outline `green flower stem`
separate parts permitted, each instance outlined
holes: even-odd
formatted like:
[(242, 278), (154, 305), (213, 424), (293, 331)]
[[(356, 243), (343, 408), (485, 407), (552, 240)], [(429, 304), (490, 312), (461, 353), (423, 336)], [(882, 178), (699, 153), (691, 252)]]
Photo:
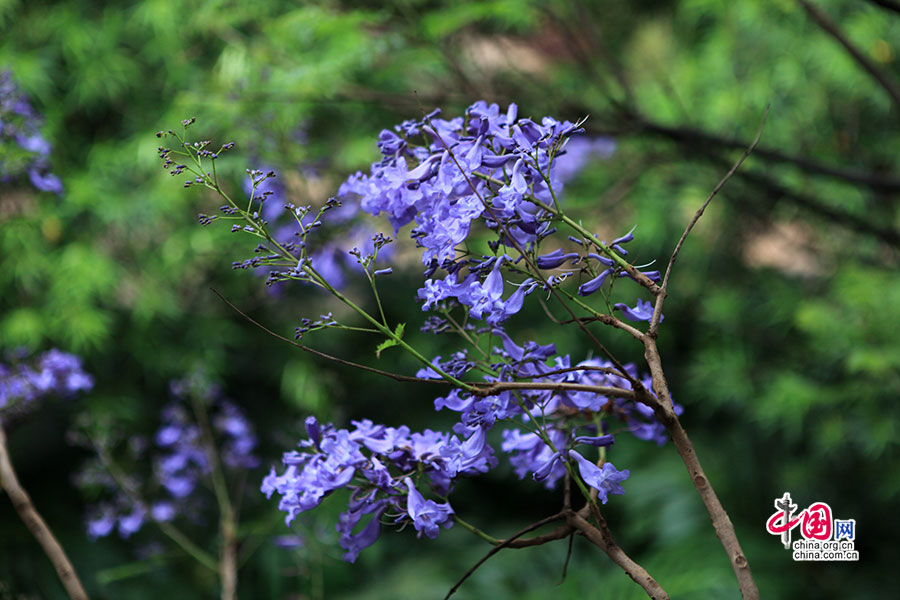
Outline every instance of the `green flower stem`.
[[(460, 380), (447, 373), (435, 365), (391, 330), (386, 324), (381, 323), (366, 311), (344, 296), (329, 284), (310, 265), (304, 265), (303, 270), (312, 277), (314, 282), (325, 289), (350, 308), (374, 325), (376, 329), (434, 371), (446, 380), (469, 392), (475, 391), (475, 387)], [(217, 180), (203, 172), (201, 159), (194, 152), (189, 152), (200, 171), (199, 176), (203, 178), (205, 186), (213, 190), (226, 200), (231, 207), (240, 212), (246, 222), (253, 228), (256, 235), (265, 239), (287, 260), (293, 261), (298, 260), (270, 235), (267, 230), (254, 220), (250, 215), (249, 211), (242, 211), (219, 185)], [(176, 139), (180, 141), (185, 148), (192, 148), (185, 144), (182, 138), (175, 134)]]
[[(635, 268), (617, 253), (613, 251), (610, 247), (594, 237), (594, 235), (581, 225), (566, 215), (564, 211), (560, 208), (551, 207), (532, 196), (528, 196), (528, 200), (557, 218), (558, 218), (571, 227), (612, 259), (621, 267), (630, 273), (637, 272)], [(473, 175), (491, 183), (499, 185), (505, 185), (504, 182), (491, 177), (485, 174), (474, 172)], [(556, 204), (556, 198), (551, 187), (551, 194)]]
[(483, 539), (493, 545), (499, 545), (503, 540), (491, 536), (465, 521), (454, 513), (453, 517), (454, 521), (460, 525)]

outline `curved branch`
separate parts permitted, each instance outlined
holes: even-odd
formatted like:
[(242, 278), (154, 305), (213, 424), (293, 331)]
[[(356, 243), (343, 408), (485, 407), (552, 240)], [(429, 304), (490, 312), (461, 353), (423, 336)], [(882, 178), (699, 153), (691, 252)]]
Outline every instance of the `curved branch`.
[(582, 534), (590, 541), (602, 549), (616, 565), (622, 568), (631, 579), (641, 586), (652, 600), (669, 600), (668, 594), (643, 567), (631, 559), (614, 541), (604, 520), (596, 507), (592, 505), (592, 511), (600, 526), (600, 529), (594, 527), (580, 514), (572, 512), (567, 517), (567, 523)]
[(655, 338), (647, 336), (645, 344), (645, 357), (651, 372), (653, 387), (657, 397), (645, 390), (638, 392), (638, 400), (653, 408), (657, 418), (665, 427), (691, 478), (693, 484), (705, 506), (718, 536), (729, 558), (736, 576), (743, 600), (759, 600), (759, 593), (749, 567), (748, 561), (742, 550), (732, 523), (704, 472), (691, 442), (674, 411), (670, 393), (663, 369)]
[[(547, 524), (561, 519), (565, 517), (565, 513), (557, 513), (534, 523), (522, 529), (509, 538), (496, 545), (468, 570), (462, 576), (448, 592), (444, 599), (447, 600), (454, 594), (466, 579), (470, 576), (485, 562), (492, 556), (501, 550), (508, 547), (514, 547), (519, 548), (527, 546), (525, 545), (513, 545), (520, 537)], [(571, 528), (567, 527), (562, 527), (544, 536), (540, 536), (523, 541), (531, 543), (527, 545), (537, 545), (565, 537), (571, 533)], [(557, 537), (547, 537), (560, 530), (565, 530), (564, 534)], [(544, 538), (541, 542), (536, 542), (537, 538)]]
[(672, 268), (683, 245), (694, 226), (699, 220), (712, 200), (755, 148), (760, 140), (765, 124), (769, 109), (767, 106), (757, 133), (753, 141), (747, 148), (738, 160), (719, 182), (708, 196), (705, 202), (698, 210), (685, 229), (677, 243), (670, 257), (661, 285), (661, 293), (657, 296), (647, 335), (655, 337), (662, 314), (662, 307), (667, 294), (667, 288)]
[(8, 451), (5, 432), (0, 424), (0, 486), (7, 493), (18, 515), (41, 546), (53, 565), (69, 597), (73, 600), (89, 600), (75, 570), (64, 550), (34, 506), (28, 494), (20, 484), (15, 473)]
[(900, 107), (900, 85), (891, 77), (882, 71), (864, 54), (851, 43), (838, 27), (822, 9), (806, 0), (798, 0), (802, 7), (819, 26), (841, 44), (862, 69), (866, 71), (888, 94), (897, 106)]

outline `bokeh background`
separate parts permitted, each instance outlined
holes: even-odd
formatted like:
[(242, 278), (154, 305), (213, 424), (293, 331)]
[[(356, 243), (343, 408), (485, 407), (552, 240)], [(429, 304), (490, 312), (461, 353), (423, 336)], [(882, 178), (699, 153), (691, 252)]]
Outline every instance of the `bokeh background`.
[[(673, 276), (660, 345), (672, 391), (686, 410), (682, 420), (736, 528), (764, 598), (878, 598), (897, 586), (900, 392), (900, 215), (900, 102), (888, 90), (900, 77), (900, 15), (894, 2), (818, 1), (842, 35), (887, 83), (881, 83), (794, 0), (454, 1), (339, 2), (128, 0), (0, 0), (0, 70), (8, 70), (39, 112), (64, 194), (37, 192), (25, 182), (0, 184), (0, 351), (61, 349), (82, 355), (97, 387), (74, 402), (48, 404), (8, 432), (20, 478), (97, 598), (213, 598), (217, 584), (207, 571), (170, 546), (146, 559), (140, 553), (164, 541), (150, 526), (129, 541), (87, 538), (83, 521), (91, 501), (72, 481), (91, 452), (70, 444), (76, 421), (121, 438), (154, 432), (172, 380), (203, 369), (247, 412), (260, 437), (263, 467), (251, 474), (240, 517), (244, 551), (239, 588), (242, 598), (438, 599), (489, 547), (458, 526), (433, 541), (389, 530), (351, 566), (341, 561), (334, 524), (343, 500), (337, 497), (296, 524), (305, 546), (293, 551), (275, 547), (271, 537), (288, 532), (274, 504), (254, 491), (263, 474), (300, 438), (305, 415), (344, 424), (357, 417), (416, 428), (450, 425), (452, 416), (433, 414), (431, 392), (321, 362), (263, 333), (220, 302), (212, 287), (278, 333), (290, 335), (300, 319), (330, 310), (328, 298), (299, 284), (268, 293), (259, 277), (229, 267), (252, 253), (252, 241), (195, 220), (221, 203), (160, 170), (155, 133), (195, 116), (194, 136), (238, 145), (218, 166), (226, 186), (240, 196), (245, 167), (275, 167), (290, 202), (321, 205), (343, 179), (377, 159), (377, 132), (439, 106), (451, 117), (476, 100), (519, 104), (521, 114), (574, 120), (589, 115), (586, 136), (613, 138), (616, 152), (595, 156), (565, 187), (568, 210), (604, 236), (636, 229), (638, 260), (665, 262), (687, 221), (756, 132), (766, 107), (771, 107), (759, 147), (716, 199), (688, 241)], [(738, 598), (735, 577), (674, 449), (623, 439), (614, 448), (616, 466), (632, 469), (625, 497), (614, 497), (605, 511), (619, 543), (678, 598)], [(640, 598), (644, 594), (599, 552), (578, 540), (562, 583), (566, 544), (502, 552), (462, 586), (458, 598)], [(859, 563), (796, 563), (763, 525), (785, 490), (802, 506), (828, 501), (838, 518), (856, 518)], [(500, 467), (488, 476), (460, 484), (453, 506), (466, 519), (501, 537), (556, 510), (560, 498)], [(52, 568), (4, 497), (0, 502), (0, 599), (64, 598)], [(415, 365), (396, 353), (374, 358), (375, 339), (331, 332), (307, 337), (314, 346), (349, 359), (414, 373)], [(413, 300), (421, 271), (412, 261), (385, 292), (391, 317), (415, 332), (424, 317)], [(509, 323), (519, 331), (554, 340), (576, 357), (589, 351), (576, 332), (550, 325), (535, 308)], [(625, 337), (600, 329), (603, 341), (625, 360), (640, 361), (640, 347)], [(215, 551), (215, 517), (190, 529), (195, 542)], [(434, 338), (414, 337), (430, 356), (441, 352)], [(366, 290), (350, 280), (347, 292), (367, 302)]]

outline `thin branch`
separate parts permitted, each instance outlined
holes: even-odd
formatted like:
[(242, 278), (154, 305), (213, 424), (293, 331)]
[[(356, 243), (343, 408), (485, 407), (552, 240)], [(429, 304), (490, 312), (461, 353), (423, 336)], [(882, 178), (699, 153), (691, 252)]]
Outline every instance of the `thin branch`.
[(588, 317), (584, 317), (576, 319), (569, 319), (564, 321), (560, 321), (559, 324), (569, 324), (577, 321), (585, 324), (599, 321), (606, 325), (619, 329), (628, 333), (637, 340), (642, 340), (644, 333), (638, 329), (610, 315), (604, 314), (597, 314), (596, 316)]
[(581, 533), (590, 541), (602, 549), (614, 563), (624, 570), (626, 574), (646, 592), (652, 600), (669, 600), (668, 594), (644, 568), (629, 557), (616, 543), (610, 534), (608, 527), (595, 506), (592, 511), (600, 526), (600, 529), (594, 527), (580, 514), (572, 512), (567, 517), (567, 523)]
[[(533, 381), (529, 382), (514, 381), (510, 382), (469, 382), (474, 389), (473, 395), (483, 397), (496, 394), (503, 391), (519, 389), (565, 391), (582, 391), (591, 392), (610, 397), (634, 398), (634, 391), (616, 387), (560, 382), (550, 382)], [(258, 322), (238, 308), (215, 289), (211, 290), (240, 315), (270, 335), (315, 355), (341, 364), (385, 376), (398, 381), (436, 384), (443, 385), (452, 385), (452, 383), (443, 379), (432, 379), (408, 376), (385, 371), (336, 357), (301, 344), (274, 332)], [(571, 370), (592, 370), (589, 366)], [(616, 371), (616, 375), (622, 375)]]
[(631, 390), (615, 387), (559, 382), (496, 382), (477, 388), (473, 395), (481, 397), (493, 395), (506, 390), (520, 389), (566, 391), (579, 391), (590, 392), (609, 397), (630, 398), (635, 398), (635, 393)]
[(210, 289), (226, 304), (245, 319), (268, 334), (316, 356), (347, 366), (384, 376), (400, 382), (414, 382), (447, 385), (451, 383), (441, 379), (426, 379), (393, 373), (333, 356), (294, 341), (275, 332), (260, 323), (242, 311), (215, 289)]
[[(878, 191), (895, 192), (900, 191), (900, 178), (880, 175), (864, 171), (827, 165), (812, 160), (806, 157), (789, 155), (775, 150), (764, 148), (755, 148), (754, 157), (773, 163), (787, 163), (809, 173), (840, 179)], [(642, 131), (664, 137), (682, 145), (698, 146), (709, 150), (710, 146), (716, 146), (737, 149), (744, 149), (749, 145), (746, 141), (717, 135), (709, 132), (689, 127), (673, 127), (648, 121), (634, 114), (626, 115), (635, 121), (635, 127)]]
[(741, 547), (732, 523), (704, 472), (691, 442), (680, 422), (674, 410), (668, 385), (664, 373), (655, 337), (647, 335), (645, 339), (645, 358), (650, 369), (653, 383), (654, 396), (645, 389), (638, 392), (638, 401), (652, 407), (657, 418), (665, 427), (691, 478), (692, 483), (705, 506), (718, 536), (731, 562), (744, 600), (759, 600), (759, 593), (750, 570), (748, 561)]
[[(873, 236), (885, 243), (895, 246), (900, 246), (900, 232), (890, 226), (871, 223), (858, 216), (835, 207), (826, 205), (819, 200), (787, 188), (770, 177), (749, 168), (737, 172), (735, 176), (768, 191), (771, 195), (785, 199), (841, 227), (847, 228), (865, 235)], [(676, 131), (689, 133), (669, 136), (674, 141), (678, 143), (685, 149), (705, 158), (713, 164), (725, 168), (729, 165), (709, 146), (738, 147), (746, 148), (747, 144), (715, 137), (699, 131), (686, 129)], [(891, 192), (900, 191), (900, 179), (885, 179), (858, 172), (830, 173), (818, 169), (808, 168), (798, 164), (802, 168), (808, 172), (830, 175), (880, 191)], [(756, 147), (753, 153), (755, 158), (772, 159), (774, 155), (779, 155), (774, 159), (789, 162), (802, 159), (796, 159)]]
[(769, 109), (768, 105), (754, 139), (737, 161), (719, 182), (708, 196), (705, 202), (698, 210), (685, 229), (677, 243), (670, 257), (661, 286), (662, 293), (657, 296), (648, 332), (649, 336), (654, 336), (657, 331), (662, 312), (662, 307), (665, 300), (670, 274), (679, 253), (685, 241), (695, 225), (703, 215), (706, 209), (713, 199), (751, 153), (759, 142), (765, 125)]
[[(525, 547), (512, 545), (518, 538), (547, 524), (565, 518), (565, 513), (561, 512), (538, 521), (520, 530), (510, 537), (495, 546), (484, 555), (477, 563), (467, 570), (445, 596), (445, 600), (447, 600), (455, 593), (465, 580), (475, 572), (486, 561), (501, 550), (508, 547)], [(539, 543), (545, 543), (554, 539), (560, 539), (571, 532), (570, 527), (558, 528), (566, 531), (566, 534), (559, 537), (549, 538)], [(528, 541), (533, 541), (538, 538), (532, 538)], [(532, 543), (528, 545), (539, 545), (536, 543)]]
[[(811, 197), (789, 189), (773, 179), (751, 169), (746, 169), (737, 173), (737, 177), (757, 186), (765, 189), (773, 196), (784, 199), (825, 219), (841, 227), (875, 237), (883, 242), (900, 248), (900, 232), (889, 225), (884, 225), (872, 223), (856, 215), (835, 207), (824, 204), (817, 198)], [(712, 157), (713, 162), (722, 162)]]
[(870, 76), (876, 80), (892, 99), (896, 105), (900, 108), (900, 85), (897, 81), (881, 70), (864, 54), (851, 43), (838, 27), (822, 9), (806, 0), (798, 0), (802, 7), (817, 24), (840, 43), (853, 58)]
[(86, 592), (64, 550), (34, 506), (29, 496), (17, 479), (8, 451), (6, 437), (2, 425), (0, 425), (0, 486), (7, 494), (20, 518), (41, 546), (54, 567), (69, 597), (73, 600), (89, 600)]
[(235, 600), (236, 596), (238, 572), (237, 557), (236, 512), (228, 493), (227, 485), (218, 452), (217, 452), (208, 413), (201, 399), (194, 397), (192, 402), (196, 420), (200, 426), (204, 449), (207, 459), (212, 467), (211, 476), (214, 492), (220, 513), (219, 526), (219, 532), (222, 538), (218, 565), (221, 590), (220, 600)]

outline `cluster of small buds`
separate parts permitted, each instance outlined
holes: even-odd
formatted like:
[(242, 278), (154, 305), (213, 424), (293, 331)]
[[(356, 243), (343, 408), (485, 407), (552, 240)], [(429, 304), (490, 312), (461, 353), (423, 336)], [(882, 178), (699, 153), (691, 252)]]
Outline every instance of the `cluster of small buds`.
[(321, 315), (319, 319), (314, 321), (307, 318), (302, 318), (300, 322), (300, 326), (295, 328), (295, 334), (294, 339), (298, 340), (302, 338), (304, 334), (313, 331), (330, 327), (338, 326), (338, 322), (333, 318), (333, 314), (330, 312), (324, 315)]
[(263, 264), (263, 259), (260, 257), (255, 257), (247, 259), (243, 261), (236, 261), (232, 263), (232, 269), (249, 269), (258, 267)]
[(392, 243), (393, 239), (388, 236), (385, 236), (383, 233), (379, 232), (372, 237), (372, 239), (376, 251), (379, 250), (386, 245)]
[(201, 225), (206, 226), (210, 225), (217, 217), (216, 215), (207, 215), (201, 212), (198, 216), (198, 221)]

